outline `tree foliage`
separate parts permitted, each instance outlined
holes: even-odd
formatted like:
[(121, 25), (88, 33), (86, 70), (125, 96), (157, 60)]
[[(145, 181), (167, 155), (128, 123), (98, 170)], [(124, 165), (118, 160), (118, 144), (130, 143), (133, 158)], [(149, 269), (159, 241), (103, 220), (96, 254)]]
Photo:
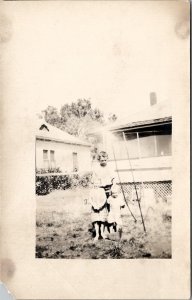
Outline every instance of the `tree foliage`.
[(48, 123), (57, 127), (60, 127), (60, 123), (61, 119), (58, 113), (56, 108), (52, 106), (48, 106), (43, 112), (44, 113), (45, 121)]
[[(106, 123), (106, 119), (100, 109), (92, 107), (91, 101), (88, 99), (78, 99), (77, 101), (70, 104), (66, 104), (62, 105), (59, 113), (56, 108), (52, 106), (49, 106), (43, 111), (46, 122), (47, 122), (73, 135), (78, 136), (84, 138), (86, 137), (87, 129), (91, 129), (89, 128), (100, 125), (101, 126)], [(117, 118), (115, 114), (111, 114), (113, 115), (109, 115), (108, 120), (110, 122), (114, 121)]]

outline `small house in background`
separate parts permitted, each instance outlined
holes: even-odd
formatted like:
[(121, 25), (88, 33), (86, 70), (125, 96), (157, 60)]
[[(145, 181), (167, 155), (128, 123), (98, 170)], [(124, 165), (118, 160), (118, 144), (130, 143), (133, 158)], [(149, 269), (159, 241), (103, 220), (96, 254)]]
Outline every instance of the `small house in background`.
[(95, 137), (98, 142), (97, 147), (105, 149), (109, 156), (109, 164), (115, 169), (120, 180), (124, 187), (125, 192), (129, 194), (129, 199), (136, 199), (135, 186), (138, 188), (138, 194), (142, 197), (146, 198), (146, 201), (163, 201), (167, 202), (171, 199), (172, 181), (172, 119), (171, 108), (168, 103), (161, 103), (157, 104), (155, 92), (150, 94), (150, 105), (147, 109), (127, 117), (126, 120), (116, 123), (107, 129), (108, 133), (105, 133), (102, 129), (102, 133), (96, 132), (89, 133), (91, 138)]
[(83, 172), (90, 171), (91, 167), (91, 154), (90, 150), (91, 146), (87, 143), (47, 123), (43, 120), (38, 120), (37, 124), (36, 135), (36, 170), (45, 170), (45, 172), (54, 172), (54, 170), (59, 169), (63, 173), (79, 172)]

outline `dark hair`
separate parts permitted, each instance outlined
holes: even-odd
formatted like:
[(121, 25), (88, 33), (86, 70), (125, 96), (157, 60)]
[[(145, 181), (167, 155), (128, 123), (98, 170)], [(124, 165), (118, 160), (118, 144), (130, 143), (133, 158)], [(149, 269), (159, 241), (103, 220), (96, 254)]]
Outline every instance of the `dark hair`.
[(106, 157), (104, 158), (108, 159), (108, 154), (104, 151), (100, 151), (98, 154), (97, 158), (99, 161), (101, 157)]

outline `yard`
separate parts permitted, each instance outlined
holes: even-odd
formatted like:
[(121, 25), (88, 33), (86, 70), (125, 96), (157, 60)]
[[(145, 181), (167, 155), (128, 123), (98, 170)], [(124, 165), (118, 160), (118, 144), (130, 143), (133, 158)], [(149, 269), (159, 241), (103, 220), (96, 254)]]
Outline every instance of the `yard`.
[(84, 201), (88, 196), (88, 189), (81, 188), (73, 190), (56, 190), (45, 196), (36, 196), (37, 207), (36, 216), (36, 258), (54, 258), (73, 259), (77, 258), (86, 259), (112, 259), (155, 258), (171, 258), (171, 211), (170, 204), (164, 203), (158, 204), (151, 206), (143, 207), (143, 212), (147, 233), (144, 233), (138, 209), (137, 203), (130, 205), (138, 221), (135, 223), (126, 206), (123, 211), (123, 235), (120, 242), (115, 233), (110, 234), (108, 240), (99, 240), (94, 242), (90, 231), (91, 227), (90, 209), (90, 205)]

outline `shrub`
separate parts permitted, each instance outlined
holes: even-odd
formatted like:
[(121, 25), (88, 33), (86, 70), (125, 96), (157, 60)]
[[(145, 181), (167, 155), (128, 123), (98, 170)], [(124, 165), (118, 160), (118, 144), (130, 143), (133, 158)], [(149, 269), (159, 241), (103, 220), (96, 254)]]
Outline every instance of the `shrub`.
[(80, 178), (78, 174), (73, 174), (69, 176), (70, 187), (73, 188), (75, 188), (79, 186), (79, 182)]
[(60, 175), (50, 175), (44, 176), (40, 174), (36, 174), (36, 194), (39, 195), (45, 195), (49, 194), (52, 190), (64, 190), (70, 188), (83, 187), (87, 187), (90, 185), (92, 173), (88, 172), (82, 175), (77, 174), (73, 174), (69, 175), (70, 174)]
[(70, 179), (70, 184), (71, 188), (74, 188), (79, 186), (82, 187), (88, 187), (90, 185), (91, 181), (92, 174), (91, 172), (87, 172), (82, 175), (78, 174), (74, 174), (70, 175), (69, 181)]
[(58, 175), (46, 176), (36, 175), (36, 194), (39, 195), (44, 195), (49, 194), (52, 190), (61, 189), (65, 189), (69, 187), (70, 187), (69, 176), (70, 175)]
[(86, 187), (90, 186), (91, 182), (92, 174), (91, 172), (88, 172), (84, 174), (79, 178), (79, 185), (83, 186), (81, 187)]
[(36, 177), (36, 194), (40, 195), (44, 195), (48, 194), (51, 190), (50, 182), (49, 177), (37, 176)]

